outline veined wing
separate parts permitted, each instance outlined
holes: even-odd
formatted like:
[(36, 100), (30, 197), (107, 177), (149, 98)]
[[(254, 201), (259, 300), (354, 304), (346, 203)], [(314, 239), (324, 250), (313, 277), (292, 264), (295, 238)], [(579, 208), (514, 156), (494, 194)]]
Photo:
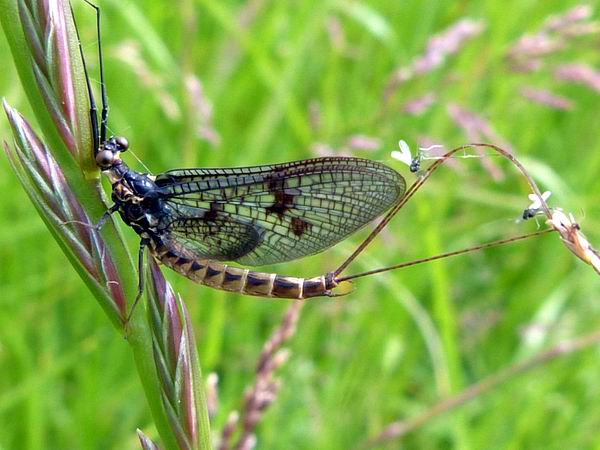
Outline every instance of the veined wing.
[(405, 181), (396, 171), (380, 163), (358, 158), (328, 157), (279, 164), (248, 167), (216, 169), (186, 169), (169, 171), (157, 176), (156, 183), (161, 189), (161, 195), (169, 209), (168, 222), (162, 223), (166, 239), (197, 256), (221, 260), (233, 260), (245, 265), (259, 265), (277, 263), (315, 254), (336, 244), (386, 211), (405, 193)]

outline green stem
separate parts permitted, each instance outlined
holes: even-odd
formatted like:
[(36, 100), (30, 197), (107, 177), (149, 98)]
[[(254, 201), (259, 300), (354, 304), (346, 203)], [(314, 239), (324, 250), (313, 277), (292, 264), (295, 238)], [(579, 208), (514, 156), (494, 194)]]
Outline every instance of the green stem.
[[(94, 164), (89, 115), (89, 105), (82, 62), (80, 57), (75, 29), (69, 3), (65, 1), (61, 3), (66, 20), (72, 73), (76, 100), (77, 130), (73, 130), (79, 152), (79, 160), (73, 156), (63, 141), (40, 93), (33, 71), (31, 52), (22, 28), (19, 13), (19, 0), (0, 0), (0, 22), (10, 47), (18, 74), (30, 104), (45, 138), (46, 143), (60, 166), (70, 187), (89, 216), (97, 221), (107, 209), (99, 176)], [(156, 425), (162, 439), (164, 447), (168, 449), (178, 449), (175, 437), (170, 427), (160, 399), (159, 383), (154, 364), (151, 337), (142, 311), (140, 307), (138, 313), (134, 315), (127, 331), (127, 340), (131, 347), (142, 385)], [(108, 256), (112, 259), (124, 282), (123, 290), (132, 301), (137, 290), (137, 277), (128, 248), (115, 224), (111, 219), (102, 230), (102, 237), (106, 242)], [(123, 330), (122, 324), (115, 324), (122, 334)], [(110, 355), (106, 355), (109, 364)]]

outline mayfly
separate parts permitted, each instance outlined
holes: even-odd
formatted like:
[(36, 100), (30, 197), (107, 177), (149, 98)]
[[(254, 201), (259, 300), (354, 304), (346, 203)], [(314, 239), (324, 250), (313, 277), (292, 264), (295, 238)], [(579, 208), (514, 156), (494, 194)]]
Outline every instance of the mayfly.
[[(342, 273), (383, 228), (421, 185), (426, 177), (422, 177), (407, 191), (404, 178), (392, 168), (378, 162), (352, 157), (331, 157), (310, 159), (278, 164), (231, 168), (174, 169), (154, 176), (130, 169), (120, 156), (130, 147), (126, 138), (115, 136), (107, 137), (107, 98), (103, 71), (99, 8), (90, 3), (96, 11), (102, 108), (99, 121), (84, 56), (81, 50), (87, 84), (96, 163), (112, 184), (112, 198), (114, 204), (101, 219), (98, 228), (115, 212), (140, 236), (138, 262), (139, 288), (134, 307), (142, 292), (144, 252), (148, 248), (152, 256), (168, 267), (196, 282), (213, 288), (255, 296), (294, 299), (342, 295), (349, 291), (339, 285), (359, 277), (521, 239), (517, 237), (403, 264), (344, 277)], [(305, 278), (256, 271), (229, 265), (233, 262), (247, 266), (258, 266), (289, 261), (318, 253), (336, 244), (388, 211), (366, 239), (346, 261), (335, 270), (320, 276)]]

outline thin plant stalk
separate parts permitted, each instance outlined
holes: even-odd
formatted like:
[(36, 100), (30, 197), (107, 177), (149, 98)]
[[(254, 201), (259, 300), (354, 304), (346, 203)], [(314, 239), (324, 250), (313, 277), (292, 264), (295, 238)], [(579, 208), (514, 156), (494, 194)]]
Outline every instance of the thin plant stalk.
[(379, 434), (360, 447), (362, 449), (378, 447), (384, 444), (401, 438), (428, 424), (440, 416), (455, 410), (459, 407), (480, 397), (523, 374), (536, 369), (552, 361), (565, 357), (592, 347), (600, 342), (600, 330), (595, 330), (585, 335), (560, 342), (552, 347), (516, 364), (506, 367), (451, 396), (442, 399), (432, 405), (424, 411), (411, 418), (394, 422), (385, 427)]

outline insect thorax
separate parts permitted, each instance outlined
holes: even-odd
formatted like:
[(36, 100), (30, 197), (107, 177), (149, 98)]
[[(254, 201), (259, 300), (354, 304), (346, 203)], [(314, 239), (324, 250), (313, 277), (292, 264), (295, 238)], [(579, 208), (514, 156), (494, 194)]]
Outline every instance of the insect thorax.
[(158, 233), (157, 227), (160, 221), (162, 204), (158, 194), (159, 189), (148, 175), (135, 172), (127, 167), (124, 163), (120, 163), (103, 172), (112, 183), (112, 199), (118, 207), (118, 212), (125, 223), (133, 228), (137, 233), (146, 237)]

